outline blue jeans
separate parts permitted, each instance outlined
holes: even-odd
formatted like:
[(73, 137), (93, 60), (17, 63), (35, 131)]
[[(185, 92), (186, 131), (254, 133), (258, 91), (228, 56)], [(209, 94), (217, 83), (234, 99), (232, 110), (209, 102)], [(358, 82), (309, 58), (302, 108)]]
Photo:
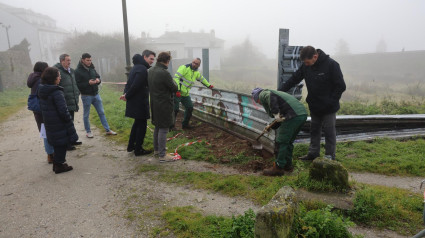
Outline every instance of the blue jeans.
[(48, 142), (46, 138), (43, 138), (44, 142), (44, 147), (47, 154), (53, 154), (54, 152), (54, 147), (48, 143)]
[(92, 103), (95, 108), (97, 112), (101, 122), (106, 131), (106, 132), (110, 131), (110, 128), (106, 119), (102, 102), (102, 100), (99, 94), (94, 95), (96, 96), (86, 95), (81, 95), (81, 97), (83, 104), (84, 111), (83, 116), (84, 126), (87, 133), (91, 132), (89, 118), (90, 110)]

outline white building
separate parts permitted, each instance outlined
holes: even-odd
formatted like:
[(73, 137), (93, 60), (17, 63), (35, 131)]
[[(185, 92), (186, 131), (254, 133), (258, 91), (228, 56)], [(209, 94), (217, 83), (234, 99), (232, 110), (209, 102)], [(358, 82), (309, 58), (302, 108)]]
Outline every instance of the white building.
[(30, 57), (33, 64), (38, 61), (44, 61), (51, 65), (58, 62), (59, 48), (65, 37), (69, 36), (70, 33), (62, 29), (56, 27), (56, 21), (49, 17), (32, 11), (28, 9), (17, 8), (4, 4), (0, 3), (0, 51), (6, 51), (9, 47), (8, 39), (10, 42), (10, 47), (20, 43), (25, 37), (30, 44)]
[(209, 49), (209, 70), (220, 70), (221, 56), (224, 44), (224, 40), (215, 37), (215, 33), (213, 29), (210, 33), (181, 32), (167, 32), (157, 38), (152, 38), (143, 33), (141, 39), (146, 48), (154, 51), (158, 53), (162, 51), (170, 51), (173, 59), (187, 59), (190, 60), (184, 63), (190, 63), (193, 58), (202, 58), (202, 49)]

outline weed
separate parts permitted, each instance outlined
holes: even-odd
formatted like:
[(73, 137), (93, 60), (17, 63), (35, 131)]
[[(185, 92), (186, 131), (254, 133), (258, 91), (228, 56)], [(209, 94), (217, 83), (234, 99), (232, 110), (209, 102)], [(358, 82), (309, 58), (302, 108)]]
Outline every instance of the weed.
[(168, 222), (167, 228), (171, 229), (178, 237), (196, 237), (215, 238), (226, 237), (243, 238), (254, 237), (254, 233), (255, 213), (250, 209), (243, 215), (230, 218), (213, 216), (204, 216), (193, 207), (189, 206), (187, 207), (177, 207), (169, 209), (162, 214), (162, 217)]
[(330, 206), (321, 209), (308, 211), (303, 205), (300, 205), (299, 213), (297, 214), (291, 233), (291, 237), (323, 237), (344, 238), (348, 238), (354, 236), (349, 232), (347, 228), (355, 224), (346, 219), (340, 216), (335, 213), (331, 212), (332, 207)]

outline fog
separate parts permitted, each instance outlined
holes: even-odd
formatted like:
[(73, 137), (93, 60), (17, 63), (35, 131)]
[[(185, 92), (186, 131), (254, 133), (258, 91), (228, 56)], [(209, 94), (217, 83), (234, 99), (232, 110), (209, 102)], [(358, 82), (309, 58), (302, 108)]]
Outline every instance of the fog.
[[(132, 36), (140, 37), (142, 32), (146, 32), (152, 37), (158, 37), (166, 31), (176, 31), (209, 32), (214, 29), (216, 37), (225, 40), (225, 47), (230, 48), (233, 44), (238, 44), (248, 38), (261, 51), (269, 58), (276, 58), (278, 44), (277, 40), (279, 28), (286, 28), (290, 29), (289, 45), (312, 45), (323, 50), (331, 55), (335, 53), (337, 43), (343, 40), (348, 44), (349, 51), (354, 54), (376, 52), (378, 42), (385, 42), (387, 52), (421, 50), (425, 50), (425, 0), (393, 0), (389, 1), (379, 0), (374, 1), (358, 0), (326, 0), (322, 1), (312, 0), (285, 1), (221, 0), (184, 0), (180, 1), (172, 0), (144, 1), (136, 0), (127, 0), (129, 31)], [(0, 0), (0, 2), (16, 7), (26, 8), (51, 17), (57, 21), (57, 26), (72, 32), (76, 30), (80, 32), (91, 31), (102, 33), (115, 33), (123, 31), (122, 6), (122, 0), (75, 0), (71, 1), (41, 0), (36, 1), (24, 0)]]

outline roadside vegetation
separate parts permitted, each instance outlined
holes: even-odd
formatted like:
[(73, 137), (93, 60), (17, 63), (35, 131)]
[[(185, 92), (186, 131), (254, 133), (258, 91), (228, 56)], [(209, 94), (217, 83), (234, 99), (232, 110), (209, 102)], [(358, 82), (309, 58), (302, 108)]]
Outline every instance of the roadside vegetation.
[(2, 122), (6, 120), (12, 115), (23, 108), (23, 107), (27, 105), (27, 100), (30, 93), (30, 89), (25, 87), (18, 87), (20, 88), (9, 89), (2, 92), (0, 92), (0, 122)]

